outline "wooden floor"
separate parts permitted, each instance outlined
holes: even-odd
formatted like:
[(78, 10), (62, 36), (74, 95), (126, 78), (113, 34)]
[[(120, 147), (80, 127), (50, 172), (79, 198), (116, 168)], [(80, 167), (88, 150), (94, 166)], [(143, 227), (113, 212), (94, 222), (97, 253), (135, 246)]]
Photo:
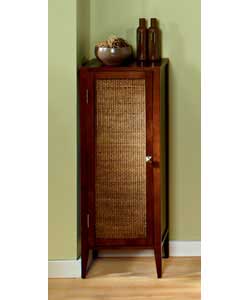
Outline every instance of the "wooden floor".
[(200, 299), (200, 265), (201, 267), (200, 257), (171, 257), (167, 259), (163, 259), (163, 278), (157, 280), (156, 275), (154, 257), (136, 258), (99, 258), (94, 261), (86, 279), (49, 279), (49, 300), (59, 300), (63, 299), (72, 300), (125, 300), (144, 300), (148, 299), (155, 300), (179, 300)]

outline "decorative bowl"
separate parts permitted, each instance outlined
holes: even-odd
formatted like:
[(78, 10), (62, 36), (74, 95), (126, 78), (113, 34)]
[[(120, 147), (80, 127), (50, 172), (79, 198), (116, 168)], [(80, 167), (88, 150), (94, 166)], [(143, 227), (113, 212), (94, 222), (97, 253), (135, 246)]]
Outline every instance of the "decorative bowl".
[(118, 48), (102, 47), (95, 46), (95, 54), (98, 60), (100, 60), (103, 64), (108, 65), (120, 65), (130, 58), (132, 55), (132, 48), (131, 46)]

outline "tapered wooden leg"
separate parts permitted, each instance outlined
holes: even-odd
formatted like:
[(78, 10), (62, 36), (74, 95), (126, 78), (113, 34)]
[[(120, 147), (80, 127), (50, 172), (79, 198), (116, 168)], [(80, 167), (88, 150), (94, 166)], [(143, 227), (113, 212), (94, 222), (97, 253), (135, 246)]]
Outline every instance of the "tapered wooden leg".
[(82, 250), (82, 256), (81, 260), (82, 268), (82, 278), (86, 278), (87, 273), (88, 259), (89, 254), (89, 250), (87, 246), (85, 246)]
[(159, 247), (155, 247), (154, 249), (155, 257), (156, 267), (157, 273), (157, 277), (160, 278), (162, 277), (162, 255), (161, 246)]

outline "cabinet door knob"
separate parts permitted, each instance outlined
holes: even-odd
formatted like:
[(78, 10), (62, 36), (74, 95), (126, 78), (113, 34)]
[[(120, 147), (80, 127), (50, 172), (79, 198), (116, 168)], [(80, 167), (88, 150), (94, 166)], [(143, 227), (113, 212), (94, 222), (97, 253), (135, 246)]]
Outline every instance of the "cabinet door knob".
[(148, 162), (152, 163), (152, 156), (146, 156), (146, 162)]

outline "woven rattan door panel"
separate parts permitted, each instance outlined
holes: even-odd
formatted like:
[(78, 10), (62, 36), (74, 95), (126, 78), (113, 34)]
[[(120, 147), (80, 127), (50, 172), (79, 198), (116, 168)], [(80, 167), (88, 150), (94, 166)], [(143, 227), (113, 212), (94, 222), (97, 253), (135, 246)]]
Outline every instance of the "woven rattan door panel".
[(151, 107), (152, 99), (147, 87), (148, 79), (145, 72), (131, 75), (131, 78), (120, 78), (124, 75), (118, 73), (114, 74), (97, 74), (94, 87), (95, 101), (95, 177), (94, 185), (95, 193), (95, 226), (94, 230), (95, 238), (97, 244), (107, 243), (115, 245), (122, 245), (124, 241), (138, 241), (142, 244), (149, 244), (152, 240), (151, 233), (151, 225), (148, 210), (150, 206), (150, 191), (147, 187), (147, 178), (150, 174), (149, 166), (146, 165), (146, 157), (149, 146), (149, 136), (150, 130), (147, 124), (150, 115), (147, 109)]
[(101, 79), (96, 81), (96, 179), (95, 184), (96, 234), (96, 238), (109, 238), (113, 239), (136, 238), (146, 238), (146, 164), (145, 160), (146, 154), (146, 112), (145, 79), (115, 79), (103, 80)]

